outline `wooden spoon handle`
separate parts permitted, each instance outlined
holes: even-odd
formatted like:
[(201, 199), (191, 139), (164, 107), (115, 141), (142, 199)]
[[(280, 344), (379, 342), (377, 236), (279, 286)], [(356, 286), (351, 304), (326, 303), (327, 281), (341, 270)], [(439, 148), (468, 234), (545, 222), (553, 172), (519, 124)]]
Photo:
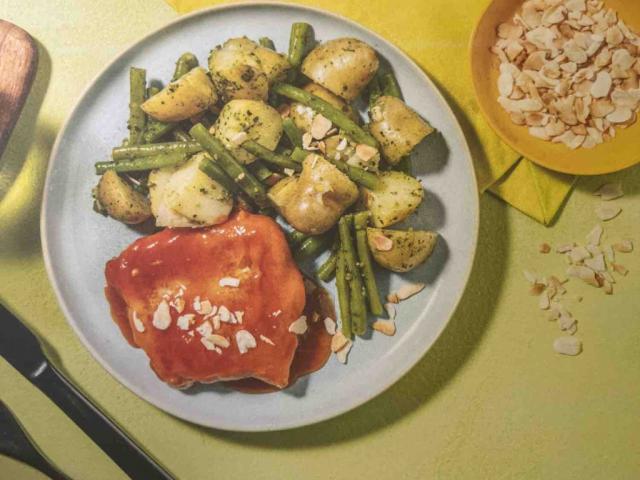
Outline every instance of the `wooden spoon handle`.
[(22, 29), (9, 22), (0, 20), (0, 156), (6, 146), (10, 134), (20, 114), (31, 86), (37, 66), (38, 54), (37, 47), (32, 37)]

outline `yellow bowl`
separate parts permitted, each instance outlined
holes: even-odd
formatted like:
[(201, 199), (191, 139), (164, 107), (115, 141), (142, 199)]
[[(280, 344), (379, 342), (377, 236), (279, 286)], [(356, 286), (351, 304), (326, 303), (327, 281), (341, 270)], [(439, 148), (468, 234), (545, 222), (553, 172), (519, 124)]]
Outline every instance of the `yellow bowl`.
[[(495, 44), (497, 37), (496, 29), (499, 24), (510, 20), (522, 4), (522, 0), (494, 0), (489, 6), (478, 23), (472, 36), (470, 46), (471, 70), (476, 96), (481, 109), (489, 123), (501, 139), (521, 154), (537, 164), (555, 171), (580, 175), (596, 175), (614, 172), (627, 168), (640, 162), (640, 119), (626, 129), (616, 128), (616, 137), (591, 149), (582, 148), (571, 150), (563, 144), (555, 144), (531, 136), (526, 127), (515, 125), (507, 113), (497, 101), (499, 94), (497, 84), (499, 72), (499, 59), (489, 49)], [(605, 8), (611, 8), (617, 11), (621, 19), (635, 32), (640, 32), (640, 7), (635, 0), (605, 0)]]

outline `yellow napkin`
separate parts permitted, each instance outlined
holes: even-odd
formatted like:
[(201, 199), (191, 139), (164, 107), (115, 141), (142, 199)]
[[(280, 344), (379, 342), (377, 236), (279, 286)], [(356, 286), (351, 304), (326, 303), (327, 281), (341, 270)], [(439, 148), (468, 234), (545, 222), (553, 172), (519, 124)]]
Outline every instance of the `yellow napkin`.
[[(378, 0), (373, 2), (362, 0), (300, 0), (295, 3), (326, 9), (357, 21), (400, 47), (429, 74), (443, 92), (462, 126), (473, 156), (480, 192), (489, 188), (495, 194), (519, 210), (547, 226), (552, 220), (572, 188), (574, 177), (554, 173), (534, 165), (502, 142), (484, 119), (475, 100), (469, 66), (468, 43), (475, 24), (490, 1), (446, 0)], [(230, 2), (214, 0), (166, 0), (178, 13), (186, 13), (198, 9)]]

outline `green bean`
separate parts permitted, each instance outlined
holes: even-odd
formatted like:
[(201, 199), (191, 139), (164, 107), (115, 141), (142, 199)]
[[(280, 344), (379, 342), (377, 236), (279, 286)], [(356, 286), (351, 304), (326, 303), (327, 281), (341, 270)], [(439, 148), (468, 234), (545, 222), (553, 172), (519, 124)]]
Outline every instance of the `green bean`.
[(369, 249), (367, 239), (366, 229), (369, 221), (370, 213), (367, 211), (354, 214), (354, 223), (357, 251), (362, 274), (367, 294), (370, 312), (374, 315), (379, 316), (383, 315), (383, 306), (379, 294), (374, 273)]
[(338, 297), (341, 322), (341, 329), (344, 336), (348, 338), (352, 338), (352, 321), (350, 309), (350, 296), (349, 289), (345, 256), (343, 249), (339, 247), (336, 265), (336, 286)]
[(325, 282), (329, 282), (335, 273), (338, 256), (338, 249), (334, 249), (329, 258), (318, 268), (317, 273), (318, 278)]
[(275, 45), (273, 41), (269, 38), (267, 37), (261, 37), (259, 40), (259, 44), (264, 47), (275, 51)]
[(95, 167), (96, 173), (100, 175), (109, 170), (114, 170), (117, 172), (131, 172), (144, 171), (171, 166), (179, 165), (187, 159), (188, 154), (184, 152), (171, 152), (158, 154), (154, 156), (147, 156), (131, 159), (126, 159), (118, 161), (96, 162)]
[(382, 91), (380, 83), (379, 75), (375, 75), (370, 82), (367, 88), (368, 92), (368, 101), (369, 109), (371, 109), (375, 103), (378, 98), (382, 95)]
[(301, 171), (301, 165), (282, 155), (276, 153), (266, 148), (254, 140), (248, 140), (242, 143), (241, 147), (250, 153), (258, 157), (267, 162), (282, 168), (288, 168), (297, 171)]
[(238, 162), (217, 138), (213, 137), (203, 125), (199, 123), (190, 129), (189, 133), (213, 158), (225, 172), (230, 177), (239, 184), (240, 188), (260, 207), (266, 207), (270, 205), (269, 200), (267, 196), (265, 187), (249, 172), (245, 166)]
[(294, 256), (298, 260), (307, 259), (316, 257), (330, 246), (334, 237), (333, 232), (325, 234), (310, 236), (303, 241), (297, 249)]
[(401, 99), (403, 98), (399, 85), (395, 76), (391, 70), (385, 70), (380, 76), (380, 82), (382, 89), (383, 94), (388, 96), (392, 96)]
[(374, 137), (373, 137), (339, 109), (330, 104), (324, 100), (303, 90), (288, 84), (281, 83), (273, 85), (272, 90), (276, 93), (308, 106), (328, 119), (356, 141), (373, 147), (378, 148), (378, 144)]
[(298, 163), (302, 163), (307, 157), (309, 155), (315, 152), (306, 151), (299, 147), (295, 147), (290, 156), (294, 161)]
[(294, 147), (302, 148), (302, 133), (291, 118), (285, 118), (282, 123), (284, 132), (290, 143)]
[(181, 55), (177, 61), (172, 79), (172, 81), (176, 81), (191, 70), (199, 65), (199, 61), (195, 55), (189, 52), (186, 52)]
[(177, 141), (184, 142), (188, 142), (193, 140), (182, 128), (178, 127), (172, 131), (172, 135), (175, 140)]
[(264, 182), (271, 177), (274, 173), (263, 163), (257, 159), (247, 166), (251, 173), (255, 175), (261, 182)]
[(202, 151), (202, 147), (195, 141), (187, 142), (172, 142), (122, 147), (115, 147), (112, 151), (112, 158), (117, 161), (121, 160), (152, 156), (163, 154), (176, 152), (186, 154), (193, 154)]
[(358, 335), (364, 334), (366, 330), (366, 306), (364, 294), (364, 289), (361, 276), (356, 259), (356, 253), (352, 238), (351, 229), (353, 222), (353, 215), (349, 214), (342, 217), (339, 222), (339, 233), (342, 251), (344, 255), (347, 270), (350, 274), (349, 284), (350, 286), (350, 307), (353, 332)]
[(307, 235), (295, 229), (287, 233), (288, 240), (289, 242), (292, 246), (296, 246), (300, 244), (310, 236)]
[(146, 121), (146, 114), (141, 108), (142, 103), (146, 101), (146, 70), (134, 67), (130, 67), (130, 90), (129, 113), (128, 130), (129, 128), (129, 139), (131, 144), (136, 144), (140, 143), (141, 137), (145, 127)]
[(200, 163), (199, 168), (213, 180), (220, 184), (228, 191), (235, 194), (240, 194), (241, 190), (238, 186), (216, 163), (209, 159), (205, 159)]
[(304, 57), (311, 45), (313, 31), (312, 27), (308, 23), (300, 22), (292, 23), (291, 29), (288, 56), (289, 62), (294, 69), (298, 69), (302, 63)]

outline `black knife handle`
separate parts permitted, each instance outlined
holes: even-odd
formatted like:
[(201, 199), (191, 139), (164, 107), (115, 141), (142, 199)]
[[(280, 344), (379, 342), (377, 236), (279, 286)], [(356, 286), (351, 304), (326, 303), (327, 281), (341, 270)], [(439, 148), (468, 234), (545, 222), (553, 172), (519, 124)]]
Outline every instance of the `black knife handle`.
[(30, 380), (56, 404), (133, 480), (173, 480), (172, 476), (142, 450), (118, 427), (96, 407), (56, 369), (50, 363), (46, 362), (39, 369), (32, 373)]

